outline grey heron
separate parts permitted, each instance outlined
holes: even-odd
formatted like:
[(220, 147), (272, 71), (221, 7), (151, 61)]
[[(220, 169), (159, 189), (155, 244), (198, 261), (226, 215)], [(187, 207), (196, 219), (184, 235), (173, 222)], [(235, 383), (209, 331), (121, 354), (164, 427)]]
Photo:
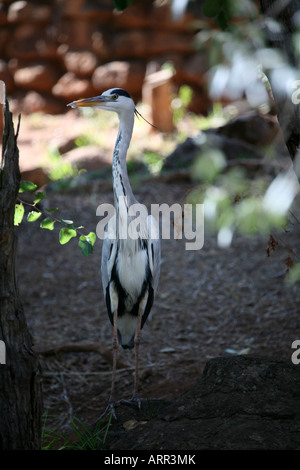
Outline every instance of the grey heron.
[[(158, 285), (160, 270), (160, 244), (157, 221), (145, 212), (134, 196), (128, 176), (126, 162), (127, 152), (132, 136), (135, 114), (139, 114), (136, 110), (134, 102), (129, 93), (122, 89), (117, 88), (108, 90), (99, 96), (74, 101), (68, 105), (74, 108), (79, 107), (90, 107), (117, 112), (119, 119), (119, 128), (113, 154), (112, 172), (115, 214), (109, 221), (106, 228), (106, 236), (103, 243), (101, 265), (103, 289), (109, 318), (113, 328), (113, 365), (110, 403), (114, 401), (117, 354), (119, 344), (126, 349), (135, 349), (135, 369), (133, 397), (137, 397), (138, 387), (138, 358), (140, 338), (140, 333), (150, 312)], [(128, 232), (128, 226), (133, 216), (129, 215), (131, 206), (140, 205), (139, 226), (139, 232), (137, 237), (120, 235)]]

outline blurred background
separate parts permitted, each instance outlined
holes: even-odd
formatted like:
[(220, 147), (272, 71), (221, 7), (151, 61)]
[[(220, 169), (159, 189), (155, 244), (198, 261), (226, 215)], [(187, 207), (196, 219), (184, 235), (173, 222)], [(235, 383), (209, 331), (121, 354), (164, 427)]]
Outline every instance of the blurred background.
[[(158, 129), (137, 118), (127, 160), (129, 177), (138, 200), (144, 204), (205, 203), (205, 239), (203, 250), (187, 252), (180, 240), (163, 240), (161, 283), (151, 319), (143, 331), (141, 393), (148, 397), (173, 396), (187, 390), (201, 374), (207, 360), (218, 355), (244, 354), (265, 355), (290, 360), (291, 346), (299, 331), (299, 252), (300, 216), (296, 197), (299, 188), (296, 165), (300, 131), (299, 114), (300, 1), (214, 0), (2, 0), (0, 4), (0, 79), (5, 82), (10, 108), (16, 121), (22, 113), (18, 141), (22, 179), (34, 182), (38, 190), (48, 194), (45, 200), (39, 199), (39, 210), (60, 208), (50, 230), (43, 230), (27, 216), (17, 229), (19, 236), (18, 270), (22, 300), (30, 330), (43, 362), (43, 385), (46, 416), (65, 432), (75, 415), (87, 422), (94, 422), (104, 409), (110, 385), (111, 330), (100, 285), (101, 240), (96, 240), (94, 255), (85, 258), (77, 248), (78, 236), (62, 247), (59, 243), (59, 214), (77, 227), (84, 225), (86, 233), (96, 230), (96, 207), (103, 202), (112, 202), (111, 165), (118, 124), (117, 115), (88, 109), (76, 110), (66, 107), (71, 101), (100, 94), (108, 88), (122, 87), (131, 93), (139, 112)], [(133, 357), (121, 353), (117, 387), (120, 397), (130, 396)], [(25, 199), (32, 204), (33, 196), (22, 194), (26, 214), (37, 208), (27, 207)]]
[(136, 1), (123, 11), (118, 11), (113, 0), (82, 0), (26, 1), (1, 1), (1, 77), (6, 83), (8, 94), (14, 98), (14, 108), (26, 113), (41, 111), (52, 114), (65, 112), (65, 105), (79, 96), (91, 96), (117, 85), (127, 89), (136, 100), (141, 100), (143, 87), (152, 73), (162, 69), (167, 63), (172, 64), (172, 82), (176, 91), (183, 84), (189, 84), (195, 92), (192, 108), (196, 112), (207, 112), (208, 102), (204, 87), (204, 76), (208, 69), (206, 53), (195, 50), (195, 35), (201, 28), (201, 24), (204, 20), (202, 2), (191, 1), (178, 17), (173, 11), (171, 1)]

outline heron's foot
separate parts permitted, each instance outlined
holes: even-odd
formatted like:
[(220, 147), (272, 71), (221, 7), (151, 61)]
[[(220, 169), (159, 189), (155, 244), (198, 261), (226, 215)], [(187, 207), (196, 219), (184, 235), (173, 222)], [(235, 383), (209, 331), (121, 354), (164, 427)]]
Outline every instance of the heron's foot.
[(131, 401), (136, 401), (137, 403), (138, 408), (141, 409), (141, 400), (142, 400), (135, 392), (132, 397)]
[(121, 399), (115, 404), (126, 404), (131, 405), (136, 402), (139, 409), (141, 409), (142, 399), (136, 395), (135, 395), (131, 397), (133, 398), (127, 399)]
[(124, 404), (132, 405), (132, 404), (136, 403), (139, 410), (141, 409), (142, 401), (144, 399), (142, 399), (136, 395), (135, 395), (131, 397), (133, 398), (127, 399), (122, 399), (115, 401), (109, 400), (109, 402), (105, 410), (101, 415), (98, 420), (99, 421), (105, 417), (106, 416), (112, 414), (112, 417), (117, 420), (117, 417), (116, 408), (121, 405)]
[(106, 416), (111, 414), (113, 418), (117, 420), (117, 418), (115, 410), (115, 402), (114, 402), (110, 400), (106, 408), (99, 418), (98, 421), (99, 421), (105, 417)]

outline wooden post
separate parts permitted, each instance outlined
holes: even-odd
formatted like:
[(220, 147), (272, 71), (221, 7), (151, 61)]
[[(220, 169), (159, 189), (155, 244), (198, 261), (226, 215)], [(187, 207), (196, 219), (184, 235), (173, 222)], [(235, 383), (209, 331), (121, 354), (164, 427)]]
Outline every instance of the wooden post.
[(143, 89), (143, 99), (150, 104), (152, 115), (151, 120), (153, 125), (163, 132), (170, 133), (174, 128), (173, 119), (173, 115), (171, 107), (172, 86), (171, 83), (172, 73), (168, 70), (160, 70), (162, 71), (155, 72), (149, 75), (146, 78)]
[(2, 142), (2, 160), (0, 168), (0, 339), (2, 347), (5, 353), (0, 364), (0, 450), (21, 450), (40, 449), (42, 398), (40, 383), (40, 372), (38, 358), (32, 348), (32, 339), (27, 327), (23, 307), (20, 299), (17, 282), (15, 261), (17, 245), (17, 240), (14, 228), (14, 210), (20, 182), (19, 159), (19, 153), (11, 113), (4, 93), (2, 97), (4, 118), (4, 130)]

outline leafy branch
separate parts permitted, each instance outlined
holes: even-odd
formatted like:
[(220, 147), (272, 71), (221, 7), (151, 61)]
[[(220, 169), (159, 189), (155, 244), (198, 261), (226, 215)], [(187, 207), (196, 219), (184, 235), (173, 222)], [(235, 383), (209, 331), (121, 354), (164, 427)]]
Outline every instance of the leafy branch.
[[(62, 246), (67, 243), (73, 238), (77, 237), (79, 234), (79, 240), (78, 245), (83, 255), (86, 256), (93, 253), (93, 249), (96, 239), (96, 234), (91, 231), (88, 235), (84, 235), (81, 230), (83, 226), (74, 227), (74, 222), (54, 215), (58, 208), (47, 208), (41, 209), (36, 205), (46, 198), (46, 192), (37, 192), (32, 203), (22, 200), (19, 196), (15, 206), (14, 225), (18, 226), (22, 221), (24, 217), (25, 211), (24, 205), (30, 206), (34, 209), (27, 214), (27, 222), (34, 222), (41, 218), (43, 214), (45, 216), (40, 223), (40, 228), (44, 229), (53, 230), (55, 223), (60, 223), (62, 227), (59, 232), (59, 241)], [(27, 192), (28, 191), (32, 192), (37, 189), (37, 185), (29, 181), (22, 181), (19, 189), (19, 193)]]

